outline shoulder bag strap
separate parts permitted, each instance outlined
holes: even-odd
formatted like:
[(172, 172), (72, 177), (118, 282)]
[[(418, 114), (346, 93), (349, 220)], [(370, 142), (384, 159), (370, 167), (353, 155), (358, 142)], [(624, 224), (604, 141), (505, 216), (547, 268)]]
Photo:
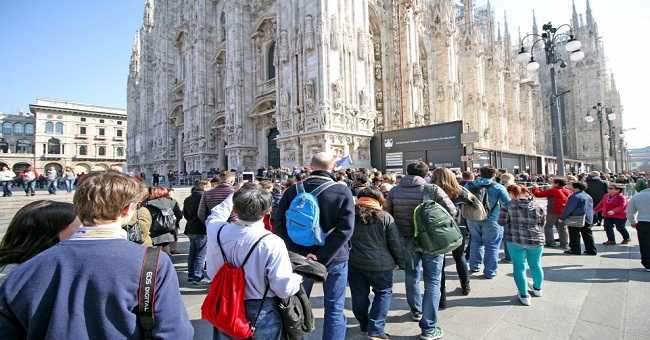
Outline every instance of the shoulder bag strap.
[[(253, 332), (254, 335), (255, 332), (255, 327), (258, 320), (260, 314), (264, 305), (265, 300), (268, 294), (269, 288), (269, 284), (267, 279), (265, 276), (265, 281), (266, 285), (265, 287), (265, 291), (254, 321), (251, 324), (251, 328)], [(246, 256), (241, 266), (242, 268), (246, 264), (251, 255), (253, 251), (257, 246), (263, 239), (271, 234), (272, 233), (267, 233), (259, 238), (253, 245)]]
[(147, 247), (144, 255), (140, 277), (138, 293), (138, 309), (139, 323), (143, 333), (143, 338), (146, 340), (153, 339), (153, 330), (155, 323), (154, 317), (156, 286), (158, 266), (158, 261), (161, 247)]
[(300, 182), (296, 184), (296, 193), (297, 195), (302, 193), (305, 192), (304, 185), (302, 182)]
[(314, 197), (318, 197), (321, 193), (333, 186), (337, 184), (337, 182), (336, 182), (329, 181), (322, 184), (312, 191), (311, 193)]

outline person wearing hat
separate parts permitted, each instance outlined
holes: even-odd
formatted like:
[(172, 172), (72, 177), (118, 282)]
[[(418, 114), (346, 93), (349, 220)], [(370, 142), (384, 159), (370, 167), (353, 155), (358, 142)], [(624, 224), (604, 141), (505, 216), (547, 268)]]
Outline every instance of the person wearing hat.
[(608, 192), (593, 211), (600, 213), (604, 218), (604, 225), (608, 240), (602, 244), (605, 245), (615, 245), (616, 243), (614, 229), (615, 227), (623, 237), (622, 244), (628, 244), (630, 241), (630, 235), (626, 229), (625, 225), (627, 221), (626, 213), (627, 201), (623, 194), (624, 186), (620, 184), (611, 183), (608, 187)]

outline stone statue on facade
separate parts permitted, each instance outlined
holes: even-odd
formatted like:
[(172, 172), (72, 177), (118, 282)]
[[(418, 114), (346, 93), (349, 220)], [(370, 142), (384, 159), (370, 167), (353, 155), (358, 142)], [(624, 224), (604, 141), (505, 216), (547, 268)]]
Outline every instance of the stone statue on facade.
[(313, 18), (310, 14), (305, 17), (304, 41), (305, 49), (309, 51), (313, 49), (314, 47), (314, 27)]
[(280, 61), (284, 63), (286, 63), (289, 59), (289, 48), (288, 33), (285, 29), (280, 32)]

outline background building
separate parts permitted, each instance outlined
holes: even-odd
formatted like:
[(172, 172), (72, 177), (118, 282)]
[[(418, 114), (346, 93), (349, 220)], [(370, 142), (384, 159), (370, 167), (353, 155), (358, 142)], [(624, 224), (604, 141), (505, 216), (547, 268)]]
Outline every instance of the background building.
[(630, 170), (635, 171), (642, 171), (650, 173), (650, 145), (649, 147), (634, 149), (630, 149), (628, 158)]
[(35, 122), (34, 116), (30, 113), (21, 113), (15, 114), (6, 114), (0, 113), (0, 166), (4, 165), (16, 172), (22, 171), (34, 163), (34, 150), (33, 146), (35, 130), (34, 126)]
[[(552, 153), (550, 111), (545, 107), (548, 96), (544, 81), (529, 73), (515, 60), (517, 44), (504, 16), (503, 24), (498, 23), (490, 6), (477, 8), (472, 1), (431, 0), (427, 1), (397, 0), (310, 0), (190, 1), (146, 0), (143, 23), (133, 43), (128, 82), (129, 142), (129, 169), (136, 172), (203, 171), (212, 168), (252, 169), (269, 166), (293, 167), (305, 164), (315, 151), (328, 151), (340, 156), (349, 154), (358, 168), (370, 166), (370, 139), (377, 132), (462, 120), (464, 132), (475, 132), (479, 137), (474, 146), (484, 151), (497, 150), (530, 155)], [(567, 110), (567, 115), (584, 115), (583, 111)], [(583, 156), (574, 151), (567, 156)], [(602, 60), (599, 54), (590, 60)]]
[(121, 109), (69, 102), (43, 99), (38, 99), (30, 107), (31, 114), (0, 115), (0, 123), (2, 127), (0, 145), (0, 163), (6, 164), (15, 171), (19, 172), (33, 164), (39, 172), (52, 166), (60, 171), (66, 167), (72, 167), (77, 173), (114, 168), (123, 169), (126, 159), (125, 149), (126, 145), (127, 119), (125, 110)]

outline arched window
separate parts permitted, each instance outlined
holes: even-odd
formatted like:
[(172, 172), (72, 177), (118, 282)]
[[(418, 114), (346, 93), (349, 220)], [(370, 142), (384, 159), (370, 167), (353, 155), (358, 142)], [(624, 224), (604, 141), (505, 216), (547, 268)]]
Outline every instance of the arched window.
[(2, 138), (0, 138), (0, 153), (8, 153), (9, 151), (9, 144)]
[(34, 135), (34, 125), (30, 123), (24, 125), (24, 131), (25, 135), (31, 136), (29, 135)]
[(86, 156), (87, 154), (87, 146), (85, 145), (81, 145), (79, 146), (79, 150), (78, 154), (81, 156)]
[(225, 41), (226, 39), (226, 30), (225, 25), (226, 27), (226, 21), (225, 12), (222, 12), (220, 18), (220, 25), (221, 41)]
[(116, 157), (120, 157), (118, 158), (124, 157), (124, 149), (122, 147), (118, 147), (116, 150)]
[(48, 154), (60, 154), (61, 152), (61, 145), (59, 140), (55, 138), (50, 138), (48, 142)]
[(54, 124), (51, 122), (46, 122), (45, 127), (45, 133), (48, 134), (53, 134), (54, 132)]
[(274, 59), (275, 61), (275, 43), (273, 40), (269, 46), (267, 51), (266, 60), (267, 68), (266, 66), (267, 74), (267, 80), (270, 80), (275, 78), (276, 71), (275, 66)]
[(33, 153), (33, 145), (31, 141), (27, 140), (18, 140), (16, 143), (16, 153)]
[(24, 128), (23, 124), (19, 123), (15, 123), (13, 127), (13, 131), (15, 135), (22, 135), (24, 132)]
[(4, 122), (2, 126), (2, 131), (3, 135), (10, 135), (12, 132), (12, 124), (9, 122)]
[(106, 150), (105, 146), (99, 146), (98, 149), (98, 156), (105, 156), (106, 154)]
[(58, 134), (62, 135), (63, 133), (63, 123), (59, 122), (58, 121), (55, 125), (55, 130), (56, 134)]

